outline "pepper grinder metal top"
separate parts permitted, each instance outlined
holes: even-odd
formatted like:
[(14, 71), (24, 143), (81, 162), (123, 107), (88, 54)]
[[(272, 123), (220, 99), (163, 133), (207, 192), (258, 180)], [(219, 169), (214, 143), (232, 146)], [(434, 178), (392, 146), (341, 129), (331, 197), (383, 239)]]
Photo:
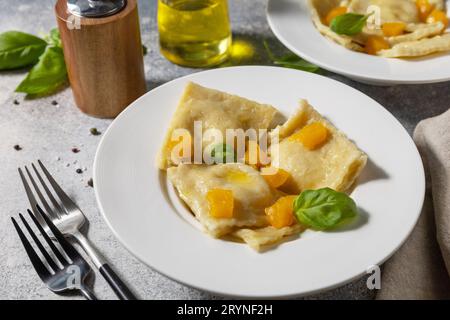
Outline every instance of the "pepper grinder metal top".
[(84, 112), (90, 115), (103, 118), (110, 118), (116, 116), (131, 103), (146, 92), (146, 86), (143, 61), (143, 55), (137, 4), (137, 0), (58, 0), (55, 6), (55, 11), (60, 32), (69, 79), (76, 104)]
[(112, 15), (118, 12), (123, 9), (126, 5), (126, 0), (68, 0), (67, 5), (68, 11), (72, 14), (81, 17), (103, 17)]

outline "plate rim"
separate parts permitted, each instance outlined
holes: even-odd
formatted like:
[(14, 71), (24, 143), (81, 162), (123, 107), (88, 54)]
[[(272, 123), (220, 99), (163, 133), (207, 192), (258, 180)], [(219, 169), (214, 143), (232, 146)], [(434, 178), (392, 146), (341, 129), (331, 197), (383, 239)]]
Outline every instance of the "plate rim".
[[(193, 288), (213, 294), (225, 297), (244, 298), (261, 298), (265, 299), (276, 298), (290, 298), (307, 296), (331, 290), (342, 286), (362, 277), (367, 272), (364, 270), (351, 277), (319, 289), (306, 291), (298, 293), (267, 295), (256, 295), (236, 294), (218, 290), (214, 290), (179, 279), (168, 274), (164, 271), (147, 263), (145, 258), (133, 250), (116, 230), (107, 215), (100, 200), (98, 188), (94, 188), (95, 197), (101, 215), (114, 236), (129, 253), (136, 258), (147, 267), (176, 282), (187, 286)], [(421, 184), (421, 192), (420, 205), (416, 214), (414, 223), (412, 223), (403, 240), (387, 255), (379, 261), (375, 262), (376, 265), (380, 265), (390, 258), (407, 240), (415, 227), (420, 216), (424, 203), (426, 187), (423, 162), (417, 147), (412, 138), (401, 123), (393, 114), (374, 99), (357, 89), (344, 83), (322, 75), (296, 70), (288, 69), (294, 72), (307, 74), (314, 77), (323, 78), (356, 91), (379, 105), (384, 112), (391, 116), (406, 134), (411, 143), (415, 146), (414, 150), (420, 165), (419, 172)], [(147, 94), (162, 87), (169, 86), (176, 81), (189, 79), (192, 75), (202, 73), (212, 73), (219, 70), (228, 69), (264, 68), (273, 69), (286, 69), (281, 67), (260, 65), (250, 65), (246, 66), (235, 66), (216, 69), (212, 69), (196, 72), (190, 74), (175, 78), (161, 85), (150, 90), (133, 102), (118, 115), (111, 123), (105, 131), (101, 138), (96, 150), (93, 167), (93, 180), (95, 186), (98, 179), (99, 155), (107, 138), (115, 123), (127, 113), (133, 105), (138, 105), (140, 100), (144, 99)]]
[[(400, 85), (429, 84), (450, 81), (450, 74), (446, 77), (434, 79), (420, 80), (411, 80), (407, 78), (387, 79), (379, 77), (370, 77), (358, 74), (358, 75), (335, 66), (331, 66), (298, 49), (285, 39), (274, 23), (271, 11), (271, 7), (275, 1), (287, 1), (285, 0), (268, 0), (266, 8), (266, 18), (271, 30), (279, 41), (291, 51), (310, 62), (324, 69), (347, 77), (355, 81), (372, 85)], [(307, 0), (300, 0), (305, 1)]]

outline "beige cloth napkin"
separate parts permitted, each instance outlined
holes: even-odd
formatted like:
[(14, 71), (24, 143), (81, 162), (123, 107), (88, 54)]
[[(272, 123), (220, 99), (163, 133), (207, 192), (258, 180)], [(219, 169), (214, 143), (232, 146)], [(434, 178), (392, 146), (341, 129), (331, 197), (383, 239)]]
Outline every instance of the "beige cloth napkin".
[(450, 108), (443, 115), (421, 121), (415, 129), (414, 138), (422, 157), (425, 166), (427, 187), (425, 202), (420, 218), (414, 230), (403, 246), (385, 264), (382, 270), (381, 287), (377, 295), (377, 299), (450, 299)]

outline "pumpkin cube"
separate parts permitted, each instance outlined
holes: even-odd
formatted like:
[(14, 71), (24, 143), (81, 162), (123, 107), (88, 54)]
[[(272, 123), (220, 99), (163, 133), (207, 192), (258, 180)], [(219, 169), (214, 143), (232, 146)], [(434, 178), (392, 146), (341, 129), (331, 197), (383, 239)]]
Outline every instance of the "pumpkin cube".
[(380, 51), (385, 49), (389, 49), (390, 47), (389, 43), (382, 37), (380, 36), (369, 36), (366, 43), (365, 49), (366, 53), (373, 55), (375, 55)]
[(280, 168), (270, 167), (272, 168), (262, 168), (261, 170), (261, 174), (262, 176), (271, 187), (276, 188), (281, 187), (288, 179), (290, 175), (288, 172)]
[(445, 12), (440, 10), (433, 10), (430, 14), (427, 19), (427, 23), (435, 23), (440, 22), (444, 25), (444, 29), (448, 27), (449, 21), (447, 16)]
[(306, 149), (310, 150), (314, 150), (322, 146), (327, 140), (329, 135), (329, 131), (325, 125), (319, 122), (314, 122), (307, 125), (289, 137), (288, 139), (292, 141), (297, 141), (303, 144)]
[(416, 4), (418, 11), (419, 18), (422, 22), (426, 22), (428, 17), (433, 10), (434, 9), (434, 5), (430, 4), (431, 3), (427, 0), (416, 0)]
[(335, 18), (346, 13), (347, 13), (347, 7), (343, 6), (341, 6), (333, 9), (329, 12), (328, 13), (324, 19), (324, 23), (329, 26), (334, 18)]
[(406, 27), (405, 23), (399, 22), (391, 22), (387, 23), (384, 23), (382, 26), (382, 31), (384, 35), (384, 36), (389, 37), (402, 35), (404, 32)]
[(231, 190), (221, 189), (212, 189), (207, 192), (206, 198), (209, 204), (209, 213), (211, 217), (218, 218), (233, 218), (234, 201), (233, 194)]
[(294, 222), (293, 205), (295, 200), (298, 196), (287, 196), (280, 198), (271, 206), (265, 209), (266, 214), (270, 224), (274, 227), (279, 229), (285, 227), (292, 225)]

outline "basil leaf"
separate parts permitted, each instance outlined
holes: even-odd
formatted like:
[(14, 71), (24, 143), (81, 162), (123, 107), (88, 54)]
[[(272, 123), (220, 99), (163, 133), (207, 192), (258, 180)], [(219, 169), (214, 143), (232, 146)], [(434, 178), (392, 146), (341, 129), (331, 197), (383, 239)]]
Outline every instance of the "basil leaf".
[(321, 68), (299, 57), (293, 53), (290, 53), (280, 57), (275, 57), (265, 40), (263, 43), (266, 50), (270, 59), (276, 65), (289, 68), (301, 70), (309, 72), (316, 72)]
[(216, 163), (225, 163), (229, 162), (226, 160), (231, 160), (235, 162), (236, 160), (236, 156), (234, 152), (234, 150), (230, 145), (222, 143), (218, 144), (214, 145), (211, 150), (211, 158), (215, 160), (213, 161)]
[(51, 93), (59, 88), (63, 84), (66, 82), (67, 76), (66, 65), (65, 65), (63, 52), (60, 47), (48, 46), (40, 58), (38, 63), (32, 68), (27, 76), (19, 85), (16, 90), (16, 92), (21, 92), (33, 95), (43, 95)]
[(353, 13), (345, 13), (347, 14), (340, 15), (334, 18), (331, 22), (330, 27), (335, 33), (339, 34), (350, 35), (354, 35), (360, 33), (365, 25), (367, 20), (371, 14), (365, 15)]
[(297, 69), (310, 72), (316, 72), (320, 69), (318, 66), (311, 63), (298, 57), (294, 54), (288, 54), (278, 59), (274, 60), (274, 64), (285, 67), (295, 69)]
[(322, 188), (324, 189), (312, 190), (304, 190), (294, 202), (294, 213), (298, 221), (302, 224), (317, 230), (324, 230), (334, 228), (345, 221), (355, 217), (358, 213), (356, 205), (354, 201), (349, 196), (344, 193), (335, 191), (329, 188)]
[(44, 51), (47, 44), (45, 40), (32, 35), (17, 31), (8, 31), (0, 34), (0, 70), (5, 70), (25, 67), (38, 61), (39, 57)]

